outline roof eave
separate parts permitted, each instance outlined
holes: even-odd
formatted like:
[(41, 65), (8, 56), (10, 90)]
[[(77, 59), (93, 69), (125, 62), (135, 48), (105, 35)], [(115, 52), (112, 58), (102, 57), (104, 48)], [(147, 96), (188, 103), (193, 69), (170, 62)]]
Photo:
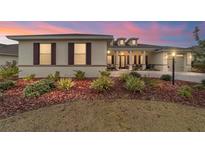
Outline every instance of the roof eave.
[(32, 36), (5, 36), (9, 39), (18, 41), (25, 40), (113, 40), (113, 36), (109, 35), (111, 36), (106, 35), (108, 36), (68, 36), (64, 35), (60, 36), (54, 35), (55, 36), (49, 35), (51, 36), (47, 35), (44, 35), (46, 36), (42, 35), (41, 36), (39, 35), (34, 36), (36, 35)]

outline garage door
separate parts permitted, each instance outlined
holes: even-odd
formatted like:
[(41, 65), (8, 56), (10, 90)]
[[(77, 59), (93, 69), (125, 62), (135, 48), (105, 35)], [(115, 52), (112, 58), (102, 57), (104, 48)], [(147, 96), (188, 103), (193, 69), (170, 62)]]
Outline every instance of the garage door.
[[(184, 70), (184, 57), (182, 56), (178, 57), (175, 57), (175, 71), (178, 72), (183, 72)], [(168, 70), (171, 71), (172, 71), (172, 58), (169, 58), (168, 61)]]

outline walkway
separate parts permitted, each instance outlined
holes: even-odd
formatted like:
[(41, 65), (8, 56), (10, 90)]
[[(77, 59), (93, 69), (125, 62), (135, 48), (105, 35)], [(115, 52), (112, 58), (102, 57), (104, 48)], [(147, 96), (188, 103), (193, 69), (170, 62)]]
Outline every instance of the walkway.
[[(181, 80), (195, 82), (201, 82), (201, 80), (205, 79), (205, 73), (201, 73), (189, 72), (176, 72), (175, 75), (176, 80)], [(159, 78), (161, 75), (166, 74), (171, 74), (169, 75), (173, 74), (171, 72), (155, 71), (136, 71), (139, 73), (143, 76), (150, 77), (154, 77)], [(131, 71), (123, 69), (122, 70), (116, 71), (112, 71), (111, 74), (112, 77), (118, 77), (123, 73), (127, 73)]]

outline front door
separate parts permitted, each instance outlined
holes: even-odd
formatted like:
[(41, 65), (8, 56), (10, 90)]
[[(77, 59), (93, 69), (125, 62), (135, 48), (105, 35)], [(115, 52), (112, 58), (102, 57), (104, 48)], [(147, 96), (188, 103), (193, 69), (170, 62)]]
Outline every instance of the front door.
[(119, 67), (121, 68), (125, 68), (125, 62), (126, 60), (125, 55), (120, 55), (119, 58), (120, 66)]

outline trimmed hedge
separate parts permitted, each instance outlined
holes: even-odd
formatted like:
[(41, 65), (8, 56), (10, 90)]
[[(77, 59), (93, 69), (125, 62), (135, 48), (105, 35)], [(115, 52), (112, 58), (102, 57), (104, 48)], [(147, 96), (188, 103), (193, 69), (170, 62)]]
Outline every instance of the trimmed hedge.
[(160, 77), (161, 80), (170, 81), (172, 80), (172, 76), (168, 74), (165, 74)]

